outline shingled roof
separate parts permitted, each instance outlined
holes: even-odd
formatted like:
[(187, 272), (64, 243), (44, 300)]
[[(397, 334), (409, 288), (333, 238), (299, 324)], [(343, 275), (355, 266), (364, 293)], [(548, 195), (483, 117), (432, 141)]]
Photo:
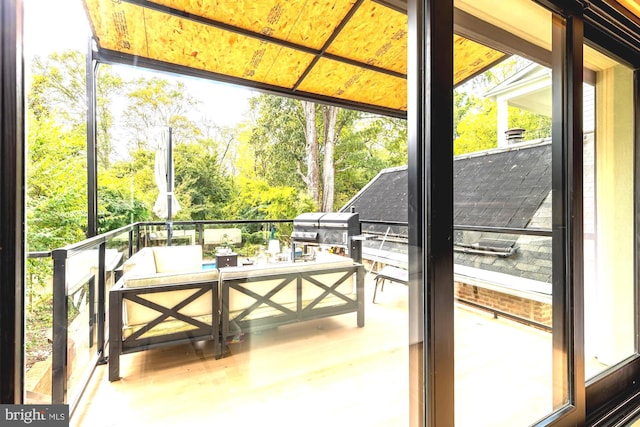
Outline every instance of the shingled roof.
[(454, 225), (468, 225), (525, 228), (551, 189), (551, 144), (547, 144), (528, 146), (520, 148), (486, 152), (481, 155), (474, 155), (459, 157), (454, 160)]
[[(339, 211), (348, 213), (353, 205), (361, 221), (383, 221), (408, 222), (407, 210), (408, 202), (408, 182), (407, 167), (403, 166), (383, 170), (375, 177), (354, 197)], [(370, 231), (384, 232), (387, 227), (365, 224), (361, 227), (363, 232)]]
[[(526, 227), (544, 200), (551, 190), (551, 143), (544, 143), (505, 149), (487, 151), (477, 154), (454, 157), (454, 224), (503, 227)], [(383, 170), (339, 211), (349, 211), (353, 206), (360, 216), (361, 221), (373, 220), (407, 222), (407, 166)], [(363, 231), (368, 229), (365, 223)]]
[[(550, 228), (551, 154), (551, 143), (546, 141), (454, 157), (454, 225), (485, 226), (515, 228)], [(547, 238), (514, 234), (456, 231), (454, 237), (454, 263), (459, 266), (507, 274), (550, 284), (552, 272), (550, 256), (551, 252), (551, 239)], [(406, 259), (408, 248), (406, 243), (407, 227), (382, 224), (367, 224), (366, 221), (407, 222), (407, 167), (384, 169), (352, 199), (340, 211), (349, 211), (352, 205), (361, 217), (363, 233), (376, 233), (385, 237), (380, 240), (363, 241), (363, 251), (375, 259), (396, 260)]]

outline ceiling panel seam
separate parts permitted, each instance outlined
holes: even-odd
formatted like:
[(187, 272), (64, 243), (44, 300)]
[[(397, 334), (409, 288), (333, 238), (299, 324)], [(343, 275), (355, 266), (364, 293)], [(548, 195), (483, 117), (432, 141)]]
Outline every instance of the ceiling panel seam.
[(296, 91), (297, 89), (324, 54), (325, 56), (327, 50), (331, 45), (331, 44), (336, 38), (365, 0), (357, 0), (346, 15), (344, 17), (340, 23), (334, 30), (330, 37), (325, 42), (323, 46), (302, 74), (294, 85), (292, 90)]
[[(406, 79), (407, 75), (398, 72), (341, 56), (324, 52), (331, 45), (326, 43), (321, 49), (315, 49), (285, 40), (235, 26), (205, 17), (144, 0), (121, 0), (124, 2), (132, 4), (140, 7), (144, 10), (149, 9), (162, 13), (180, 18), (187, 19), (197, 23), (227, 31), (288, 48), (315, 56), (311, 63), (313, 65), (322, 57), (329, 58), (345, 64), (354, 66), (391, 76)], [(293, 87), (293, 91), (313, 67), (310, 65), (301, 78)], [(341, 30), (348, 21), (348, 19), (343, 19), (342, 23), (336, 28)], [(334, 40), (339, 33), (334, 31), (333, 35), (327, 40)], [(346, 16), (350, 18), (357, 8), (353, 8)], [(365, 0), (359, 0), (353, 6), (362, 4)]]

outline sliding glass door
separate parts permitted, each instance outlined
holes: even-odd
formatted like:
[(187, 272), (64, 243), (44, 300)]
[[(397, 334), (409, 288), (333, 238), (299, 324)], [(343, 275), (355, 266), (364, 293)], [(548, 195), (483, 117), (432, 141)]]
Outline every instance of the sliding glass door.
[[(471, 51), (479, 58), (494, 58), (470, 78), (454, 83), (453, 188), (453, 268), (455, 368), (455, 426), (503, 426), (530, 425), (551, 418), (575, 423), (584, 416), (578, 380), (582, 368), (577, 356), (581, 350), (581, 327), (578, 310), (571, 310), (579, 300), (582, 276), (574, 267), (581, 264), (581, 247), (575, 240), (583, 234), (581, 224), (575, 224), (571, 219), (580, 215), (580, 208), (570, 196), (581, 183), (581, 163), (576, 163), (582, 154), (581, 114), (575, 112), (582, 101), (581, 71), (574, 63), (582, 54), (572, 46), (582, 37), (582, 21), (564, 10), (550, 10), (528, 0), (504, 2), (490, 0), (476, 1), (456, 0), (454, 4), (454, 77), (460, 72), (460, 66)], [(476, 43), (473, 50), (468, 50), (468, 43)]]

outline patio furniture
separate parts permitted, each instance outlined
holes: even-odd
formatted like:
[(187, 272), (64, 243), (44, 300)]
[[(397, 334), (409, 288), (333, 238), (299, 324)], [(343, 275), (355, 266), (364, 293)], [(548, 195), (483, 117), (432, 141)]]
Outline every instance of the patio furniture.
[(404, 285), (408, 285), (408, 272), (407, 270), (389, 265), (386, 265), (378, 272), (374, 278), (375, 283), (373, 299), (372, 303), (375, 303), (377, 292), (378, 286), (381, 281), (381, 291), (385, 290), (384, 289), (384, 284), (387, 280), (403, 284)]
[(353, 312), (357, 312), (357, 327), (364, 327), (364, 267), (349, 258), (333, 255), (325, 255), (322, 260), (220, 268), (222, 334), (221, 347), (224, 356), (227, 350), (227, 339), (231, 337), (278, 326)]
[(120, 355), (163, 346), (191, 342), (195, 340), (214, 340), (214, 356), (219, 356), (219, 318), (218, 303), (218, 271), (214, 269), (202, 269), (202, 248), (198, 245), (143, 248), (123, 264), (123, 275), (109, 292), (109, 381), (120, 379)]

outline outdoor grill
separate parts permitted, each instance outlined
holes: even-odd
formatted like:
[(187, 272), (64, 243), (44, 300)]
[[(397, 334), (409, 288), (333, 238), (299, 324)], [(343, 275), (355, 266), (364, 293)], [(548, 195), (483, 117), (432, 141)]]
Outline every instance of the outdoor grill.
[(293, 231), (291, 236), (292, 242), (292, 246), (323, 245), (344, 248), (351, 257), (359, 256), (354, 249), (353, 237), (361, 235), (360, 221), (358, 213), (303, 213), (295, 218), (293, 222)]
[(320, 218), (326, 213), (303, 213), (295, 218), (293, 222), (293, 231), (291, 236), (292, 240), (298, 242), (319, 243), (319, 224)]
[(319, 218), (318, 235), (319, 243), (323, 244), (343, 246), (346, 247), (350, 245), (351, 238), (360, 234), (360, 228), (359, 215), (356, 213), (327, 213)]

